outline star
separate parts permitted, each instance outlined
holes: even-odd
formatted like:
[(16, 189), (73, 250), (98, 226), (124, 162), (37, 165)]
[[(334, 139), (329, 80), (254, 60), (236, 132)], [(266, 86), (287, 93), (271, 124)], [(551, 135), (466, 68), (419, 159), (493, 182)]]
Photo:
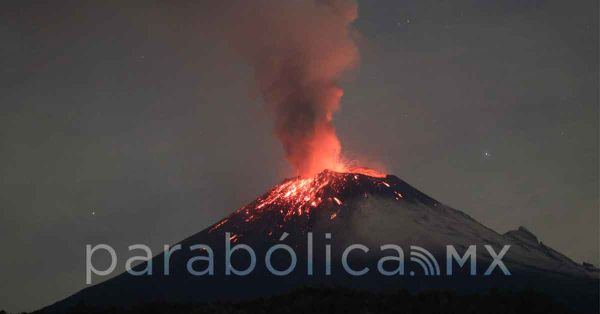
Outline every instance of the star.
[(484, 151), (483, 155), (485, 158), (489, 158), (491, 157), (491, 153), (487, 152), (489, 151)]
[(407, 18), (403, 21), (401, 21), (397, 22), (397, 25), (400, 26), (404, 24), (410, 24), (411, 22), (410, 18)]

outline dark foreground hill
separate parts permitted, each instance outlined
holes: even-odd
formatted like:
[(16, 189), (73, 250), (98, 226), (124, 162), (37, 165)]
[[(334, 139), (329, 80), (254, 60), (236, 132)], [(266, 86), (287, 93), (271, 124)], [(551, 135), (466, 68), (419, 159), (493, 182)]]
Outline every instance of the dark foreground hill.
[(170, 303), (161, 303), (123, 307), (101, 307), (78, 304), (66, 314), (201, 314), (234, 313), (238, 314), (253, 313), (321, 313), (325, 314), (344, 313), (380, 313), (426, 314), (430, 313), (495, 314), (525, 313), (530, 314), (547, 314), (574, 313), (564, 305), (555, 301), (549, 296), (531, 291), (524, 291), (517, 293), (504, 291), (492, 290), (482, 294), (471, 294), (461, 295), (451, 291), (436, 290), (412, 294), (405, 290), (377, 294), (359, 290), (320, 288), (311, 288), (305, 287), (286, 294), (235, 303), (176, 304)]

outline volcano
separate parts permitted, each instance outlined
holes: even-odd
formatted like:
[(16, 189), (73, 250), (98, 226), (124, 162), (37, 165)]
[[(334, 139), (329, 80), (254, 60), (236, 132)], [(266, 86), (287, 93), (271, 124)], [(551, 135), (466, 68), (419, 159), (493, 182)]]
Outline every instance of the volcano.
[[(402, 288), (411, 291), (434, 289), (451, 289), (463, 293), (479, 292), (494, 288), (513, 290), (535, 289), (548, 294), (576, 309), (585, 312), (598, 312), (598, 269), (587, 264), (581, 265), (543, 244), (524, 227), (500, 235), (459, 210), (448, 207), (414, 188), (396, 176), (383, 174), (372, 170), (358, 168), (346, 173), (323, 171), (314, 177), (287, 179), (260, 197), (211, 226), (178, 243), (183, 249), (171, 253), (168, 262), (169, 274), (165, 276), (165, 252), (152, 258), (152, 275), (134, 276), (127, 272), (77, 293), (42, 310), (49, 313), (62, 312), (80, 303), (96, 306), (143, 304), (157, 302), (185, 303), (242, 300), (282, 293), (300, 286), (319, 286), (355, 288), (377, 291)], [(243, 275), (227, 274), (225, 251), (241, 244), (251, 247), (256, 256), (256, 265), (252, 272)], [(381, 247), (392, 243), (404, 250), (404, 268), (402, 274), (384, 275), (377, 271), (381, 257), (391, 255)], [(188, 270), (189, 261), (207, 251), (188, 249), (197, 243), (209, 246), (214, 254), (214, 275), (193, 276)], [(280, 271), (294, 264), (296, 270), (284, 276), (276, 275), (266, 267), (265, 254), (276, 244), (285, 244), (295, 252), (297, 260), (293, 263), (289, 254), (272, 253), (273, 269)], [(477, 253), (470, 265), (466, 258), (461, 268), (455, 259), (453, 275), (448, 274), (448, 245), (462, 256), (473, 246)], [(250, 254), (241, 249), (231, 255), (230, 263), (236, 269), (246, 269), (251, 262)], [(491, 273), (487, 273), (506, 246), (510, 246), (501, 259), (509, 274), (500, 267), (493, 267)], [(360, 276), (348, 274), (347, 266), (355, 270), (369, 270)], [(352, 244), (360, 244), (362, 249), (344, 252)], [(133, 270), (143, 270), (148, 264), (143, 262)], [(351, 265), (344, 265), (343, 256), (351, 258)], [(430, 257), (424, 261), (415, 250)]]

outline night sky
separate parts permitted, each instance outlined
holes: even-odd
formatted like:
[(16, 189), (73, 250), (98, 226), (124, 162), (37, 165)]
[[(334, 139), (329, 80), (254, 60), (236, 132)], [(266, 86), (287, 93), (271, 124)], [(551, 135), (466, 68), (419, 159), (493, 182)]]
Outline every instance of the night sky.
[[(85, 244), (107, 243), (118, 249), (118, 270), (124, 270), (128, 244), (147, 243), (156, 255), (163, 245), (178, 241), (201, 230), (255, 198), (292, 173), (283, 156), (281, 145), (272, 135), (272, 124), (257, 93), (249, 66), (225, 47), (205, 19), (218, 19), (220, 7), (200, 2), (150, 2), (124, 7), (124, 2), (53, 2), (48, 4), (19, 1), (0, 7), (0, 218), (0, 309), (12, 311), (33, 310), (74, 293), (85, 286)], [(462, 211), (500, 233), (525, 225), (545, 244), (580, 262), (600, 263), (598, 225), (598, 0), (566, 1), (463, 1), (359, 1), (359, 17), (354, 24), (359, 32), (360, 66), (343, 80), (344, 93), (341, 110), (333, 117), (346, 156), (396, 175), (437, 200)]]

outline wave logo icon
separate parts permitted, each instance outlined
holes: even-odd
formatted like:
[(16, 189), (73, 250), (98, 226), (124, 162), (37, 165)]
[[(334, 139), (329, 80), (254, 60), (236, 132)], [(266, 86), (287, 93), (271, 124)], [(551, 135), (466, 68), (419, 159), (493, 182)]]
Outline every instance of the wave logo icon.
[[(411, 251), (410, 254), (410, 261), (419, 264), (421, 267), (425, 276), (439, 276), (441, 275), (439, 264), (435, 258), (430, 252), (423, 248), (418, 246), (410, 246)], [(416, 272), (411, 271), (409, 276), (414, 276)]]

